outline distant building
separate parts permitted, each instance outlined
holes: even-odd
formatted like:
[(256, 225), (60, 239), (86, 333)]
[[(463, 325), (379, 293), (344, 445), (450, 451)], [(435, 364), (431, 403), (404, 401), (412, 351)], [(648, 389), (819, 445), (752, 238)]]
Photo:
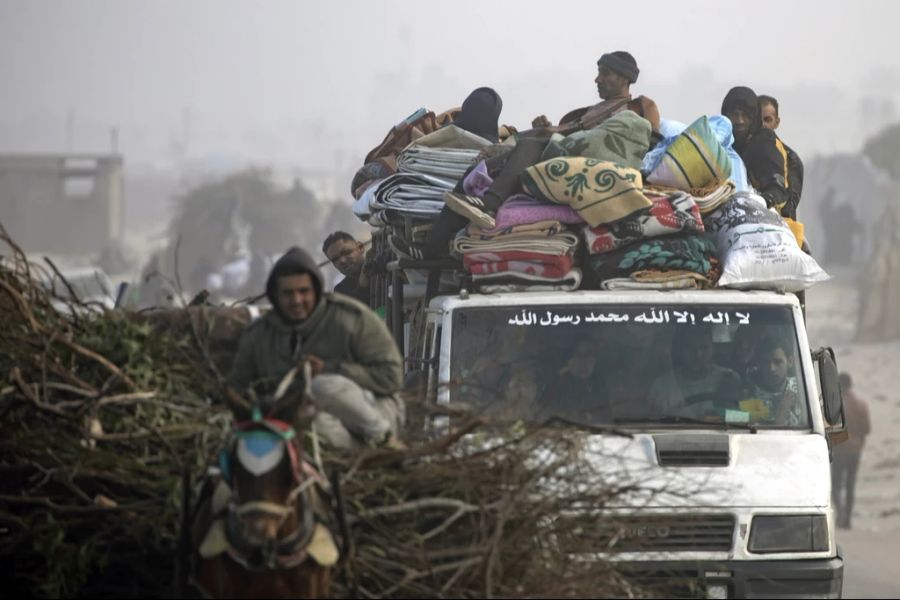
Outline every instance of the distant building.
[(123, 159), (120, 155), (58, 154), (0, 154), (0, 221), (14, 240), (29, 252), (83, 254), (100, 252), (112, 242), (121, 239), (124, 220), (123, 187)]

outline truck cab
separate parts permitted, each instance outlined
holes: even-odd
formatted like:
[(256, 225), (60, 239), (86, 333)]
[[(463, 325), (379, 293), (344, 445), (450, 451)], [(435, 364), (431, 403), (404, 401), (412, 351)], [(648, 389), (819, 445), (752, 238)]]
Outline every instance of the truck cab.
[(843, 562), (836, 544), (831, 496), (830, 451), (845, 434), (833, 351), (810, 349), (800, 303), (795, 295), (768, 291), (718, 291), (584, 291), (438, 295), (428, 302), (419, 340), (409, 339), (418, 356), (410, 357), (412, 365), (426, 365), (429, 392), (437, 403), (461, 407), (505, 421), (561, 427), (586, 437), (587, 457), (624, 490), (593, 516), (589, 543), (566, 551), (576, 560), (612, 559), (639, 582), (683, 583), (702, 597), (841, 597)]

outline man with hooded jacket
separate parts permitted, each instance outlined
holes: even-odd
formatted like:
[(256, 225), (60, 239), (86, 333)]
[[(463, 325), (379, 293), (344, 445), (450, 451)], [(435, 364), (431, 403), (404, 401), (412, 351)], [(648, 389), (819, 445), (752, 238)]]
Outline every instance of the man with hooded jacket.
[(792, 193), (797, 184), (791, 180), (787, 148), (773, 130), (763, 127), (758, 97), (752, 89), (741, 85), (730, 89), (722, 103), (721, 111), (731, 122), (733, 127), (734, 147), (745, 163), (751, 183), (770, 208), (775, 208), (782, 216), (796, 220), (797, 206), (799, 202), (799, 193)]
[(298, 247), (293, 247), (276, 262), (267, 280), (265, 291), (274, 309), (247, 328), (240, 341), (228, 382), (241, 392), (251, 387), (261, 392), (271, 393), (286, 373), (298, 364), (309, 363), (312, 371), (311, 392), (320, 409), (315, 421), (317, 430), (329, 445), (348, 450), (355, 446), (354, 437), (366, 444), (402, 448), (397, 436), (405, 416), (402, 401), (394, 396), (402, 385), (402, 359), (392, 337), (383, 323), (368, 307), (346, 296), (324, 292), (323, 277), (312, 256)]

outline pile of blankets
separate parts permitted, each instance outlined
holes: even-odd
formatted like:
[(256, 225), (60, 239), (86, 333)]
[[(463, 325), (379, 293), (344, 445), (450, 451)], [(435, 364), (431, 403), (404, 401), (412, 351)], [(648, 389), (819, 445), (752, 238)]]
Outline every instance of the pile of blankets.
[[(398, 153), (393, 160), (397, 172), (391, 173), (383, 172), (384, 177), (372, 179), (361, 191), (353, 210), (358, 217), (377, 227), (400, 224), (405, 217), (411, 217), (414, 222), (433, 221), (444, 207), (443, 194), (451, 190), (474, 162), (482, 149), (491, 143), (487, 140), (450, 124), (416, 139)], [(377, 173), (379, 169), (375, 166), (367, 170)]]
[[(578, 236), (562, 222), (552, 218), (542, 219), (525, 216), (527, 209), (509, 209), (503, 224), (487, 231), (471, 224), (459, 233), (453, 242), (454, 251), (462, 255), (464, 267), (471, 273), (473, 282), (484, 291), (526, 291), (538, 289), (575, 290), (581, 284), (581, 272), (574, 268), (574, 254), (579, 242)], [(521, 201), (520, 204), (535, 204), (528, 201)]]
[[(471, 223), (457, 233), (452, 246), (477, 290), (486, 291), (575, 290), (584, 284), (603, 289), (692, 289), (719, 286), (801, 289), (827, 277), (809, 256), (802, 256), (799, 247), (789, 247), (790, 232), (777, 214), (768, 215), (764, 202), (747, 190), (745, 167), (731, 147), (731, 124), (723, 116), (701, 117), (688, 126), (665, 122), (664, 140), (651, 149), (650, 123), (630, 111), (623, 111), (592, 130), (550, 138), (540, 161), (522, 172), (520, 192), (506, 199), (494, 216), (495, 226), (488, 230)], [(490, 141), (450, 124), (420, 136), (393, 156), (389, 170), (376, 160), (360, 170), (353, 186), (358, 199), (353, 212), (374, 226), (392, 226), (396, 233), (398, 220), (403, 220), (410, 244), (422, 244), (432, 222), (445, 206), (444, 193), (453, 190), (465, 175), (461, 186), (467, 196), (482, 198), (493, 183), (484, 160), (475, 165)], [(747, 242), (752, 234), (769, 249), (778, 246), (780, 269), (767, 267), (768, 259), (759, 255), (761, 245)]]

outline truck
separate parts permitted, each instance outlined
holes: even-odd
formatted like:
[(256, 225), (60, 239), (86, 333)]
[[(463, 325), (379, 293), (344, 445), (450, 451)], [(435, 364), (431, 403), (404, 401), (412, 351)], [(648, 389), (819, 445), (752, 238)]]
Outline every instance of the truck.
[[(394, 264), (389, 322), (401, 347), (407, 347), (407, 364), (435, 402), (505, 419), (561, 427), (588, 437), (589, 459), (627, 490), (633, 481), (641, 491), (619, 495), (592, 515), (585, 545), (564, 550), (575, 560), (609, 559), (640, 584), (666, 583), (668, 592), (703, 597), (839, 598), (842, 592), (843, 559), (835, 539), (835, 519), (831, 497), (830, 459), (832, 446), (847, 438), (833, 350), (809, 347), (802, 304), (795, 294), (768, 290), (655, 290), (477, 293), (462, 285), (457, 292), (437, 293), (437, 268), (419, 305), (423, 309), (411, 324), (401, 308), (409, 304), (410, 287), (399, 280), (403, 259)], [(750, 365), (742, 361), (748, 343), (756, 345), (757, 357)], [(696, 384), (700, 380), (717, 382), (707, 390)]]

